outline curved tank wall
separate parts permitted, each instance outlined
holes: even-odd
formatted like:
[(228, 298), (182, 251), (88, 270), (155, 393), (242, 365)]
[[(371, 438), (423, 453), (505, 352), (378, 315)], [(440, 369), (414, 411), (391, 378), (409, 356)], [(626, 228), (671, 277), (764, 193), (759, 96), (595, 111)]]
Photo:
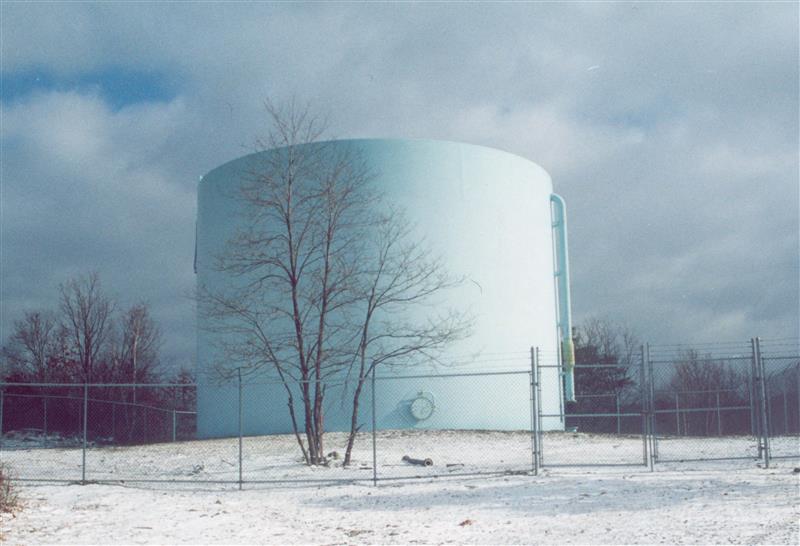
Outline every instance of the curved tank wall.
[[(558, 354), (556, 289), (554, 283), (550, 176), (540, 167), (527, 159), (495, 149), (459, 143), (421, 140), (345, 140), (326, 144), (355, 150), (375, 175), (374, 182), (391, 202), (400, 207), (452, 273), (469, 279), (447, 295), (452, 306), (468, 309), (475, 318), (473, 335), (449, 348), (447, 360), (459, 363), (445, 369), (423, 366), (402, 370), (399, 375), (447, 374), (530, 369), (529, 347), (538, 346), (547, 355)], [(376, 386), (377, 425), (382, 428), (458, 428), (512, 430), (530, 427), (530, 387), (528, 374), (397, 379), (379, 371)], [(199, 183), (195, 268), (198, 284), (213, 287), (237, 281), (214, 270), (214, 261), (245, 220), (232, 190), (245, 179), (258, 153), (231, 161), (208, 173)], [(213, 364), (221, 356), (215, 353), (214, 334), (204, 327), (204, 318), (198, 315), (198, 436), (207, 437), (234, 435), (238, 432), (238, 386), (214, 379)], [(245, 434), (290, 432), (285, 391), (266, 376), (247, 377), (243, 393), (242, 415)], [(350, 420), (346, 387), (326, 392), (326, 430), (348, 430)], [(557, 415), (561, 412), (561, 383), (557, 369), (542, 369), (542, 405), (544, 414)], [(544, 428), (563, 428), (563, 420), (555, 416), (544, 420)], [(365, 412), (371, 405), (370, 389), (366, 387), (361, 406)]]

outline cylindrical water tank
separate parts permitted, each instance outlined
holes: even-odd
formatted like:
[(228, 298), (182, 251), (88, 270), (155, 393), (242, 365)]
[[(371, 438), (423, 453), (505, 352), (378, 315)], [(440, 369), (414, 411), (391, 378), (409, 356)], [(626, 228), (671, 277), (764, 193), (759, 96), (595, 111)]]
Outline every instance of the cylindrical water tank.
[[(448, 291), (445, 305), (468, 310), (474, 318), (473, 335), (449, 347), (445, 360), (452, 366), (420, 366), (412, 370), (378, 371), (375, 396), (377, 423), (381, 428), (457, 428), (509, 430), (530, 428), (530, 387), (528, 374), (480, 376), (471, 373), (530, 369), (530, 347), (539, 347), (553, 365), (559, 349), (557, 295), (554, 280), (554, 245), (551, 206), (552, 183), (548, 174), (537, 164), (516, 155), (487, 147), (451, 142), (423, 140), (368, 139), (333, 141), (324, 145), (356, 152), (374, 176), (372, 181), (390, 203), (401, 208), (434, 253), (440, 255), (448, 271), (467, 280), (455, 290)], [(235, 189), (246, 182), (261, 154), (276, 153), (269, 150), (234, 160), (209, 172), (199, 183), (195, 267), (198, 285), (213, 288), (242, 281), (222, 273), (214, 268), (215, 258), (227, 251), (229, 241), (248, 222)], [(234, 435), (238, 432), (238, 386), (214, 379), (213, 367), (222, 357), (214, 336), (226, 335), (206, 327), (208, 318), (198, 314), (198, 436), (207, 437)], [(273, 376), (266, 371), (261, 379), (248, 376), (242, 403), (243, 426), (245, 434), (291, 432), (285, 391), (267, 380)], [(348, 430), (350, 423), (348, 387), (327, 391), (325, 421), (327, 430)], [(556, 416), (562, 412), (562, 384), (557, 368), (542, 369), (542, 413)], [(465, 373), (456, 377), (417, 377), (397, 380), (389, 375), (420, 376), (432, 374)], [(554, 416), (543, 421), (544, 428), (563, 428), (563, 419)], [(366, 388), (362, 407), (371, 407), (371, 388)]]

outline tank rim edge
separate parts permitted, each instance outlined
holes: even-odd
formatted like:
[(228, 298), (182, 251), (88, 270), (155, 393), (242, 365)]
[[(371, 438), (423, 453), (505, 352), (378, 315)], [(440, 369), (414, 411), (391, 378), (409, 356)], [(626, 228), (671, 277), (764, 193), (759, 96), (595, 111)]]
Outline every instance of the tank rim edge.
[[(486, 150), (506, 155), (528, 162), (534, 166), (545, 176), (552, 186), (552, 179), (548, 171), (537, 162), (512, 152), (491, 146), (460, 141), (425, 138), (402, 138), (380, 137), (375, 138), (362, 137), (356, 138), (328, 139), (309, 143), (299, 144), (298, 146), (320, 145), (336, 143), (363, 143), (380, 142), (403, 143), (429, 143), (455, 145)], [(266, 153), (284, 149), (289, 146), (285, 146), (252, 152), (229, 160), (212, 169), (202, 176), (198, 183), (198, 187), (214, 173), (227, 167), (234, 163)]]

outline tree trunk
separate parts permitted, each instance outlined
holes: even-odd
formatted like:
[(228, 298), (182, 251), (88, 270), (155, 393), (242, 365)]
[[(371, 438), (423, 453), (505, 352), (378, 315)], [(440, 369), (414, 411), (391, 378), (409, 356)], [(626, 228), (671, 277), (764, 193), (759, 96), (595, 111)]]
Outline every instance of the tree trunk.
[(343, 466), (346, 467), (350, 465), (352, 451), (356, 435), (360, 427), (357, 425), (360, 395), (363, 387), (364, 382), (363, 378), (359, 378), (353, 399), (353, 409), (351, 419), (351, 424), (350, 431), (347, 442), (346, 450), (343, 462)]
[(362, 344), (360, 348), (360, 366), (357, 385), (354, 393), (350, 432), (348, 437), (346, 450), (343, 465), (345, 468), (351, 463), (351, 456), (356, 434), (357, 434), (359, 427), (357, 422), (360, 397), (365, 380), (365, 374), (366, 348), (364, 344), (366, 333), (362, 339)]
[(310, 390), (307, 380), (302, 384), (303, 395), (304, 417), (305, 431), (308, 447), (309, 460), (308, 463), (313, 465), (318, 464), (318, 453), (316, 435), (314, 428), (313, 411), (310, 396)]
[(316, 443), (318, 456), (318, 460), (316, 464), (324, 464), (327, 462), (325, 457), (323, 444), (324, 426), (324, 420), (322, 403), (324, 395), (324, 386), (318, 381), (315, 390), (314, 419), (316, 438)]
[(284, 379), (284, 385), (286, 388), (288, 395), (288, 408), (291, 420), (293, 432), (300, 448), (305, 462), (310, 465), (309, 455), (307, 451), (300, 435), (297, 423), (296, 416), (294, 409), (293, 395), (289, 386)]

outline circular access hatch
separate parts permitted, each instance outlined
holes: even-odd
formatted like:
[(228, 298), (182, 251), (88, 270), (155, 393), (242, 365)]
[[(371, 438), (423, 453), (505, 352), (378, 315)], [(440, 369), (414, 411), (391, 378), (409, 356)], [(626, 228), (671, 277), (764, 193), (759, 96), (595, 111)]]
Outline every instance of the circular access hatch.
[(419, 392), (410, 404), (410, 411), (412, 416), (419, 421), (425, 420), (431, 417), (435, 410), (435, 404), (432, 394), (424, 392)]

